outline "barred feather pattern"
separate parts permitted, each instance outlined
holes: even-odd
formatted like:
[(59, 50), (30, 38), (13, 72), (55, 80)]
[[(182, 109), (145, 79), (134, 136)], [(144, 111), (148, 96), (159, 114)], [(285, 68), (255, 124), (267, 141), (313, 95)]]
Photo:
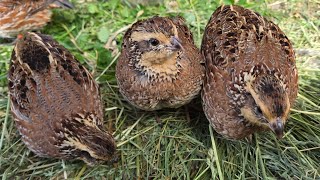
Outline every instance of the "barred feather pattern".
[(72, 4), (66, 0), (0, 0), (0, 37), (7, 38), (13, 37), (21, 33), (40, 29), (46, 25), (51, 19), (52, 14), (50, 10), (52, 8), (72, 8)]
[(10, 97), (11, 103), (11, 111), (23, 141), (27, 146), (31, 150), (39, 156), (63, 159), (82, 159), (90, 165), (106, 160), (112, 159), (115, 151), (115, 142), (111, 133), (106, 130), (103, 125), (103, 103), (100, 96), (99, 87), (91, 75), (75, 58), (70, 52), (49, 36), (36, 33), (26, 33), (23, 38), (18, 40), (12, 54), (10, 67), (8, 75)]

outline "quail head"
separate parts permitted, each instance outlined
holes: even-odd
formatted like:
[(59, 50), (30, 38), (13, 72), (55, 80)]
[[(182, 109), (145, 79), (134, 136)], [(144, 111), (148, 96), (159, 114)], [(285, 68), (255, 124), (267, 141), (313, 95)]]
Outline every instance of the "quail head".
[(295, 61), (294, 52), (291, 43), (285, 34), (273, 22), (269, 21), (257, 13), (239, 6), (220, 6), (212, 15), (206, 27), (202, 42), (201, 51), (204, 56), (206, 69), (205, 75), (204, 86), (202, 93), (203, 107), (208, 120), (217, 132), (230, 138), (239, 139), (246, 137), (257, 131), (272, 130), (280, 139), (283, 135), (284, 129), (289, 113), (290, 109), (296, 99), (298, 87), (298, 76)]
[(26, 33), (23, 38), (19, 39), (16, 44), (12, 53), (11, 62), (8, 76), (11, 105), (11, 111), (23, 141), (27, 146), (31, 150), (36, 154), (43, 157), (50, 157), (64, 159), (80, 159), (91, 165), (98, 163), (102, 161), (112, 159), (116, 147), (112, 134), (106, 131), (103, 125), (103, 104), (99, 92), (99, 87), (90, 74), (75, 58), (70, 52), (49, 36), (35, 33)]
[(50, 8), (61, 8), (59, 7), (67, 8), (73, 8), (72, 4), (67, 0), (0, 0), (0, 37), (6, 38), (10, 38), (14, 37), (20, 33), (26, 32), (28, 31), (41, 29), (44, 26), (50, 21), (51, 17), (51, 13)]
[(133, 105), (138, 108), (149, 111), (164, 108), (174, 108), (182, 106), (192, 100), (200, 91), (202, 85), (204, 73), (204, 68), (202, 64), (203, 59), (199, 51), (194, 44), (192, 35), (185, 24), (183, 19), (179, 17), (174, 18), (160, 17), (156, 16), (145, 20), (141, 20), (135, 23), (126, 33), (123, 41), (121, 54), (118, 60), (116, 68), (116, 74), (117, 80), (121, 94)]

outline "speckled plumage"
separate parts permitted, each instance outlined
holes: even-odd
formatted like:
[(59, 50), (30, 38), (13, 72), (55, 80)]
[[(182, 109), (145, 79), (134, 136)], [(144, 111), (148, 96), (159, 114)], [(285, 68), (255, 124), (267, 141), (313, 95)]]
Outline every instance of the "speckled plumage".
[(61, 7), (68, 8), (72, 8), (72, 4), (67, 0), (0, 0), (0, 37), (8, 38), (13, 37), (21, 33), (29, 31), (41, 29), (44, 26), (51, 20), (51, 14), (50, 8), (57, 8)]
[(198, 94), (201, 88), (204, 74), (203, 59), (199, 51), (194, 44), (192, 35), (185, 24), (183, 19), (179, 17), (174, 18), (156, 17), (136, 22), (126, 33), (124, 37), (121, 54), (118, 60), (116, 71), (116, 76), (121, 94), (132, 104), (137, 107), (144, 110), (157, 110), (163, 108), (174, 108), (179, 107), (189, 102)]
[(111, 159), (115, 151), (116, 146), (111, 133), (107, 132), (103, 125), (103, 104), (99, 92), (99, 87), (90, 74), (75, 58), (69, 51), (59, 44), (49, 36), (35, 33), (26, 33), (23, 38), (18, 40), (12, 54), (10, 68), (8, 74), (9, 88), (11, 104), (11, 111), (23, 141), (27, 146), (31, 150), (39, 156), (66, 159), (80, 159), (92, 165), (101, 161)]
[(255, 132), (265, 130), (273, 130), (280, 137), (282, 137), (283, 127), (288, 117), (290, 107), (292, 106), (297, 96), (298, 84), (298, 76), (295, 61), (294, 52), (290, 41), (277, 25), (267, 20), (257, 13), (250, 10), (237, 6), (220, 6), (212, 15), (206, 27), (201, 48), (202, 53), (206, 61), (206, 73), (202, 95), (204, 111), (211, 124), (217, 132), (229, 138), (240, 139), (246, 137)]

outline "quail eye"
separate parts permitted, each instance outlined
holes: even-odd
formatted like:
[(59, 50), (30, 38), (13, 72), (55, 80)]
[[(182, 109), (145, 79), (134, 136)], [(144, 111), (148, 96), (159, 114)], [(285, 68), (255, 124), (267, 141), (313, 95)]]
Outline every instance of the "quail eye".
[(149, 43), (153, 46), (157, 46), (159, 43), (160, 42), (156, 39), (155, 38), (151, 38), (150, 40), (149, 38)]
[(259, 114), (262, 114), (262, 110), (258, 107), (255, 107), (255, 111)]

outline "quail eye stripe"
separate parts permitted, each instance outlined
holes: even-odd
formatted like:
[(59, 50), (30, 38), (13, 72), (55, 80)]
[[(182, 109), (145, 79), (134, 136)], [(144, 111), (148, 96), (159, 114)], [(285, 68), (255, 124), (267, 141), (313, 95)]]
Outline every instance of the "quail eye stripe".
[(151, 38), (150, 40), (149, 38), (149, 43), (153, 46), (157, 46), (159, 43), (160, 42), (156, 39), (155, 38)]

